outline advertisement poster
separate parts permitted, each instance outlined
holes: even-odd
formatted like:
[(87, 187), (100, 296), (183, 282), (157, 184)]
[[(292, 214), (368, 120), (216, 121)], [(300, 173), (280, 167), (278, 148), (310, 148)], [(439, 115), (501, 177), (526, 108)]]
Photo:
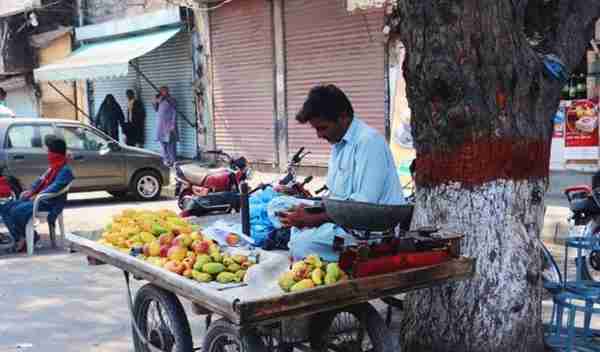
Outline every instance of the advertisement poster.
[(598, 150), (599, 142), (598, 117), (598, 106), (593, 102), (586, 99), (580, 100), (573, 100), (566, 109), (565, 138), (565, 146), (564, 157), (568, 160), (597, 160), (599, 156)]

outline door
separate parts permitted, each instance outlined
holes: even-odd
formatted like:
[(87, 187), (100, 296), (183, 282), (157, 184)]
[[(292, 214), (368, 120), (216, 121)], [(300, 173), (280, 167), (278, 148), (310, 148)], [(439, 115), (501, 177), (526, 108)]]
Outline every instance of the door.
[(8, 174), (15, 176), (19, 181), (24, 189), (30, 188), (31, 184), (41, 176), (45, 172), (48, 167), (47, 151), (43, 142), (46, 135), (55, 133), (51, 124), (12, 124), (7, 131), (5, 150), (7, 158)]
[(67, 145), (68, 152), (71, 158), (71, 164), (75, 177), (73, 188), (78, 191), (82, 191), (105, 190), (111, 188), (124, 188), (128, 185), (125, 176), (125, 160), (111, 152), (106, 153), (102, 152), (111, 140), (83, 125), (65, 125), (58, 125), (58, 133), (64, 138)]

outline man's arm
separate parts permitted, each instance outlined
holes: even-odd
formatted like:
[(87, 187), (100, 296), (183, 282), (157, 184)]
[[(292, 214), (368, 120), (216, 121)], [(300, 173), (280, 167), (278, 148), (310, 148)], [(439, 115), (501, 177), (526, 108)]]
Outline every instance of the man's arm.
[(380, 136), (376, 136), (359, 145), (356, 156), (356, 162), (354, 171), (353, 184), (354, 192), (348, 197), (355, 201), (374, 203), (381, 203), (389, 187), (395, 188), (397, 192), (401, 192), (398, 196), (401, 202), (403, 196), (399, 187), (394, 187), (396, 182), (399, 184), (397, 173), (394, 161), (386, 141)]
[(58, 192), (68, 185), (69, 183), (73, 181), (74, 177), (70, 168), (68, 167), (63, 167), (59, 172), (52, 183), (47, 187), (39, 193), (54, 193)]
[(280, 221), (284, 227), (296, 227), (300, 228), (309, 227), (317, 227), (332, 220), (329, 217), (325, 212), (313, 214), (306, 212), (304, 208), (305, 206), (301, 204), (290, 212), (285, 212), (280, 214)]

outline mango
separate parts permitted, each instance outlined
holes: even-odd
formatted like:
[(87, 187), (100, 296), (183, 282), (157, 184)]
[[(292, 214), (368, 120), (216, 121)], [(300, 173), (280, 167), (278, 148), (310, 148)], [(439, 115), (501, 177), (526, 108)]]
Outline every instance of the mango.
[(323, 264), (319, 256), (315, 254), (314, 254), (307, 256), (304, 260), (305, 263), (311, 265), (315, 268), (322, 268)]
[(209, 274), (218, 274), (224, 271), (225, 267), (220, 263), (207, 263), (202, 266), (202, 271)]
[(227, 267), (227, 271), (234, 273), (238, 272), (237, 271), (241, 270), (241, 266), (238, 264), (234, 263), (228, 266)]
[(154, 236), (159, 236), (164, 233), (169, 232), (164, 227), (160, 225), (155, 223), (152, 227), (152, 232)]
[(338, 264), (336, 263), (329, 263), (327, 266), (326, 270), (327, 274), (331, 274), (335, 279), (337, 281), (341, 274), (341, 269), (340, 269)]
[(148, 232), (141, 232), (140, 235), (141, 240), (145, 243), (150, 243), (154, 241), (155, 240), (155, 236)]
[(212, 277), (210, 274), (201, 272), (193, 269), (192, 274), (193, 279), (199, 282), (207, 283), (212, 281)]
[(293, 272), (297, 281), (308, 278), (310, 274), (310, 272), (307, 264), (303, 262), (298, 262), (292, 265), (292, 272)]
[(224, 255), (222, 260), (222, 264), (223, 264), (228, 267), (233, 264), (235, 263), (231, 257), (226, 255)]
[(334, 284), (338, 281), (337, 280), (336, 276), (331, 273), (326, 273), (324, 281), (325, 285), (329, 285)]
[(202, 271), (202, 269), (203, 265), (204, 265), (211, 262), (212, 259), (207, 255), (199, 255), (196, 259), (196, 261), (194, 265), (194, 270)]
[(249, 259), (245, 256), (241, 255), (235, 255), (231, 258), (233, 259), (235, 263), (240, 264), (241, 264), (247, 261)]
[(293, 272), (286, 272), (278, 279), (278, 283), (281, 288), (286, 292), (289, 292), (292, 286), (296, 284), (294, 277), (295, 276)]
[(216, 280), (221, 283), (228, 283), (232, 282), (236, 280), (236, 275), (232, 273), (228, 272), (222, 272), (218, 274)]
[(222, 256), (220, 252), (212, 252), (210, 256), (214, 262), (219, 263), (222, 261)]
[(240, 270), (235, 273), (235, 274), (238, 280), (240, 280), (237, 282), (240, 282), (244, 280), (246, 274), (246, 270)]
[(322, 285), (323, 281), (323, 277), (324, 275), (323, 270), (320, 268), (314, 269), (311, 275), (311, 278), (315, 285)]
[(312, 280), (308, 279), (304, 279), (295, 284), (290, 288), (290, 292), (296, 292), (308, 289), (316, 287)]

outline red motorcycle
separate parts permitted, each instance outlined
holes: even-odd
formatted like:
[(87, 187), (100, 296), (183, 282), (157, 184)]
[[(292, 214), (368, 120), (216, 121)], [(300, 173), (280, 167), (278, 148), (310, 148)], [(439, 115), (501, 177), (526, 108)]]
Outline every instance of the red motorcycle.
[(178, 205), (181, 210), (184, 210), (191, 199), (195, 197), (203, 197), (212, 193), (225, 192), (232, 192), (239, 193), (239, 186), (241, 182), (250, 178), (251, 170), (245, 157), (235, 159), (221, 150), (204, 151), (205, 154), (215, 154), (220, 159), (224, 159), (228, 164), (228, 168), (220, 168), (212, 170), (206, 173), (199, 172), (193, 169), (190, 162), (179, 162), (175, 164), (176, 180), (175, 194), (178, 199)]

